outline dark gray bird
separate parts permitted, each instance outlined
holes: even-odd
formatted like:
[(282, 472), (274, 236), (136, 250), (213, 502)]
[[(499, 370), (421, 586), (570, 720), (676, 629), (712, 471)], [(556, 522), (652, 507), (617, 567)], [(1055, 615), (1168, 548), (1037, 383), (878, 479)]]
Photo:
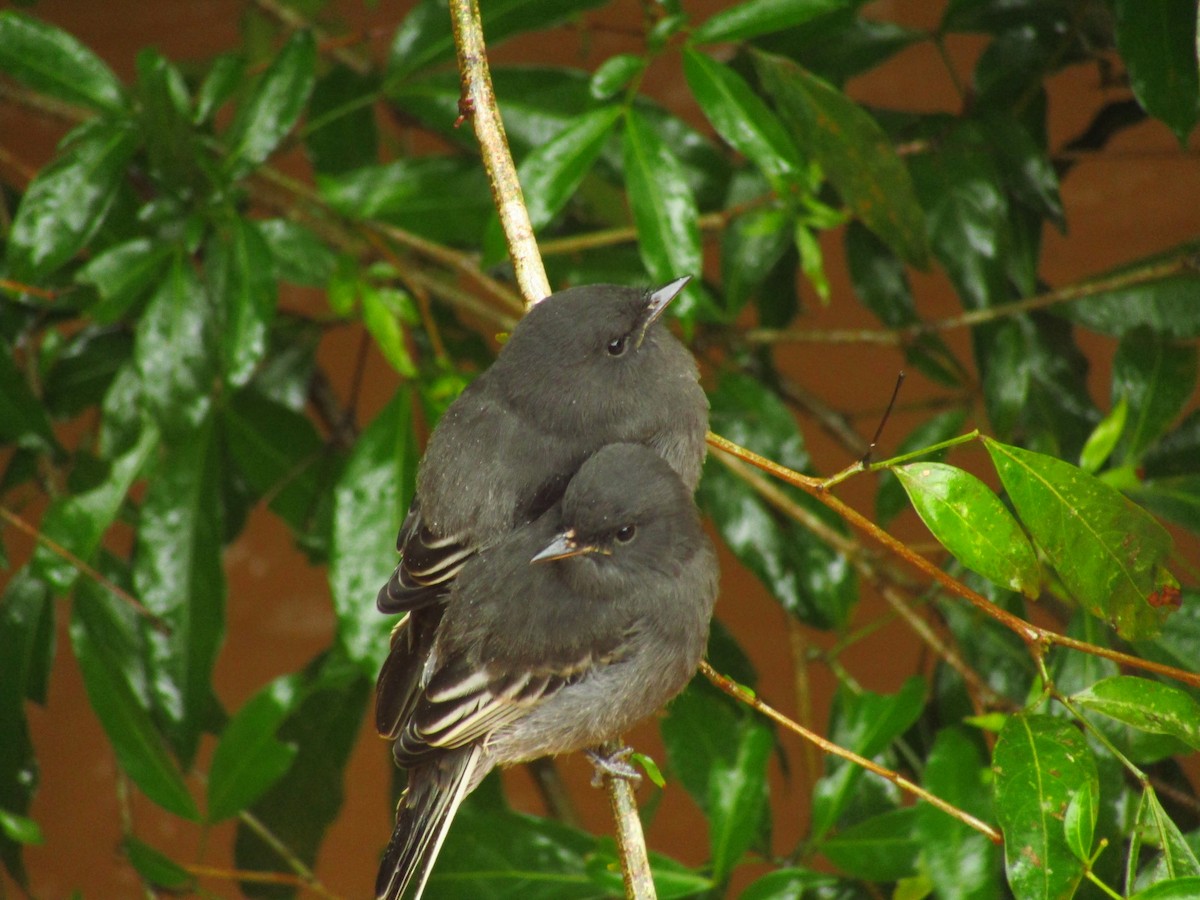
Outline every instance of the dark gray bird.
[(662, 706), (686, 685), (702, 657), (717, 589), (718, 569), (712, 546), (702, 530), (690, 488), (660, 456), (642, 444), (616, 444), (601, 449), (582, 465), (557, 506), (469, 558), (453, 582), (427, 656), (422, 661), (410, 701), (393, 722), (394, 757), (408, 772), (408, 785), (400, 802), (394, 834), (382, 861), (376, 887), (378, 898), (398, 899), (412, 883), (418, 899), (455, 813), (463, 799), (492, 768), (598, 745), (615, 737)]
[(416, 493), (397, 540), (401, 561), (376, 599), (380, 612), (409, 614), (393, 635), (392, 648), (377, 681), (377, 730), (390, 734), (414, 684), (413, 660), (426, 654), (437, 628), (441, 602), (453, 578), (472, 555), (539, 516), (558, 501), (573, 473), (598, 448), (616, 442), (641, 443), (654, 450), (677, 472), (690, 491), (698, 484), (704, 456), (708, 406), (693, 357), (661, 323), (661, 314), (690, 278), (685, 277), (650, 292), (614, 285), (584, 286), (556, 293), (535, 306), (514, 329), (494, 364), (473, 382), (448, 409), (431, 436), (418, 474)]

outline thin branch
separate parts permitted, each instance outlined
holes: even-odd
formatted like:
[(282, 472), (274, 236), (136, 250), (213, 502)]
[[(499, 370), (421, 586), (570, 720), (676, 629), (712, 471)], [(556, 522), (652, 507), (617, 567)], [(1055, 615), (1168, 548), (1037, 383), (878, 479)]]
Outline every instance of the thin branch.
[(718, 688), (733, 698), (750, 706), (758, 712), (785, 728), (799, 735), (827, 753), (837, 756), (861, 767), (881, 777), (907, 792), (928, 803), (984, 835), (995, 844), (1003, 843), (999, 832), (990, 825), (934, 795), (897, 773), (838, 745), (794, 721), (762, 701), (750, 690), (716, 671), (706, 660), (700, 663), (700, 671)]
[(238, 814), (238, 819), (252, 831), (277, 854), (281, 857), (298, 878), (301, 883), (320, 896), (332, 900), (340, 900), (338, 896), (329, 891), (306, 864), (258, 818), (248, 811), (244, 810)]
[(22, 518), (0, 504), (0, 518), (44, 546), (54, 554), (65, 561), (83, 575), (95, 582), (132, 608), (136, 614), (148, 621), (157, 632), (168, 636), (171, 632), (171, 626), (156, 614), (143, 605), (139, 600), (68, 549), (47, 536)]
[[(646, 849), (645, 839), (638, 811), (633, 785), (629, 779), (609, 773), (601, 775), (608, 793), (616, 830), (616, 835), (626, 893), (628, 900), (653, 900), (656, 896)], [(612, 757), (625, 748), (619, 739), (606, 743), (601, 749), (601, 754)]]
[(985, 614), (1016, 633), (1026, 644), (1031, 653), (1038, 659), (1046, 646), (1055, 645), (1083, 652), (1134, 668), (1152, 672), (1200, 688), (1200, 675), (1072, 638), (1030, 623), (994, 604), (915, 552), (829, 492), (826, 481), (803, 475), (748, 450), (710, 431), (707, 438), (710, 446), (741, 459), (770, 474), (805, 491), (836, 512), (851, 525), (865, 533), (953, 594), (960, 597)]
[(452, 0), (450, 6), (460, 73), (462, 96), (460, 111), (472, 119), (495, 204), (508, 245), (517, 282), (529, 307), (551, 294), (548, 281), (525, 204), (491, 82), (477, 0)]

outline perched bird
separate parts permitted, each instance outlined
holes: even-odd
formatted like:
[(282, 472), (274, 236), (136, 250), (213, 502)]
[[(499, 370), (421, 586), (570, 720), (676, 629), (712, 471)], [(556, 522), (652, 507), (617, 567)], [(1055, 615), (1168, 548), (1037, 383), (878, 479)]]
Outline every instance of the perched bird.
[(419, 898), (460, 801), (495, 767), (599, 745), (655, 711), (687, 684), (703, 654), (717, 588), (718, 569), (712, 546), (702, 530), (690, 488), (660, 456), (642, 444), (613, 444), (594, 453), (571, 480), (561, 501), (538, 518), (470, 557), (454, 580), (410, 702), (394, 724), (394, 759), (409, 772), (393, 835), (380, 867), (376, 888), (378, 898), (398, 899), (412, 882)]
[(644, 443), (669, 463), (690, 491), (698, 484), (704, 456), (708, 406), (693, 356), (661, 323), (661, 314), (690, 278), (685, 277), (650, 292), (614, 285), (592, 285), (560, 291), (537, 304), (517, 325), (492, 366), (477, 378), (448, 409), (430, 437), (418, 474), (415, 495), (396, 542), (402, 559), (376, 600), (383, 613), (409, 613), (393, 633), (392, 650), (377, 680), (376, 719), (379, 732), (391, 733), (414, 685), (415, 661), (427, 654), (441, 615), (441, 603), (453, 578), (476, 552), (535, 519), (558, 501), (571, 477), (587, 457), (604, 445), (619, 442)]

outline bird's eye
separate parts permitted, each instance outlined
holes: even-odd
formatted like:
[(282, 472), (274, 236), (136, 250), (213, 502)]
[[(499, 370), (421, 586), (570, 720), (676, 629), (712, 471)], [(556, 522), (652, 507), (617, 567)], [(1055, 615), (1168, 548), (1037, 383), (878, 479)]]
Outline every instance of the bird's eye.
[(609, 355), (615, 357), (621, 356), (626, 351), (627, 345), (627, 336), (624, 335), (619, 337), (611, 339), (608, 343), (606, 348)]
[(623, 544), (628, 544), (633, 540), (636, 534), (636, 525), (630, 524), (619, 529), (615, 535), (617, 542)]

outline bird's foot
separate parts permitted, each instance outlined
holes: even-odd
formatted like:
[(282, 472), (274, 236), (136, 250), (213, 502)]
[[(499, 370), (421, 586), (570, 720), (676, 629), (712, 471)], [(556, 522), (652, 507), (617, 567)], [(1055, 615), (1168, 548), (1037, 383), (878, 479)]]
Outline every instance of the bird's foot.
[(619, 778), (627, 781), (636, 787), (641, 781), (641, 775), (633, 765), (627, 761), (629, 756), (634, 752), (632, 747), (624, 746), (610, 753), (606, 753), (599, 748), (585, 750), (584, 752), (594, 766), (594, 774), (591, 782), (593, 787), (601, 787), (605, 777)]

